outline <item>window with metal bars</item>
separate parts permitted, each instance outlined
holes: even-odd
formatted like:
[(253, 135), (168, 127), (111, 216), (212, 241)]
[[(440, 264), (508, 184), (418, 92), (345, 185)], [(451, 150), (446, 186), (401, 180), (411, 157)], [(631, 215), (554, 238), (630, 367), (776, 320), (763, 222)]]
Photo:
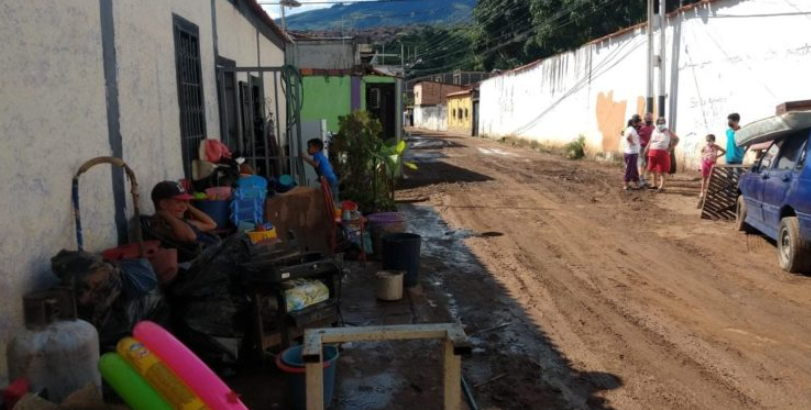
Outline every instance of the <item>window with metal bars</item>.
[(198, 26), (176, 15), (173, 15), (174, 34), (178, 88), (178, 97), (180, 116), (182, 155), (184, 170), (187, 178), (192, 178), (191, 165), (193, 160), (197, 159), (198, 146), (205, 137), (206, 133), (205, 107), (203, 89)]

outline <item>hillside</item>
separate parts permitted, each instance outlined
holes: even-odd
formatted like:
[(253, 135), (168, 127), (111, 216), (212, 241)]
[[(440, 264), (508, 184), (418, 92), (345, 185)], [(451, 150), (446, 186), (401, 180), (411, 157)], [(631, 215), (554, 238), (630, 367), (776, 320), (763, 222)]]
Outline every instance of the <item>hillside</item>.
[(292, 30), (340, 30), (343, 26), (343, 30), (361, 30), (382, 27), (396, 27), (425, 24), (430, 25), (453, 25), (471, 20), (476, 0), (417, 0), (415, 1), (397, 1), (381, 2), (373, 1), (360, 3), (338, 4), (329, 8), (310, 11), (294, 15), (287, 18), (288, 28)]

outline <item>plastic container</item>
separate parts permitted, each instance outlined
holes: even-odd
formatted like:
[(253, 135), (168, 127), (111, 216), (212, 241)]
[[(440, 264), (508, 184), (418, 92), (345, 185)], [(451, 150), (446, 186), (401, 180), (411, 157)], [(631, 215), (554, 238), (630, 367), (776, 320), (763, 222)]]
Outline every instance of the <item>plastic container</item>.
[(421, 242), (421, 236), (416, 234), (408, 233), (391, 233), (383, 236), (382, 240), (383, 244), (383, 270), (405, 271), (404, 283), (405, 287), (416, 287), (419, 281), (418, 275), (419, 273)]
[(215, 200), (205, 200), (201, 201), (195, 201), (194, 206), (211, 217), (216, 223), (219, 230), (227, 227), (229, 223), (230, 212), (229, 201)]
[[(286, 350), (276, 357), (276, 361), (277, 367), (285, 373), (289, 395), (288, 400), (289, 404), (296, 410), (306, 410), (306, 385), (305, 364), (302, 358), (303, 346), (295, 346)], [(323, 357), (324, 409), (329, 408), (333, 395), (335, 383), (335, 378), (339, 353), (337, 347), (333, 346), (324, 346)]]
[(376, 273), (377, 280), (376, 285), (376, 295), (378, 299), (386, 301), (397, 301), (402, 299), (403, 297), (404, 272), (400, 271), (380, 271)]
[(272, 241), (277, 239), (277, 235), (275, 227), (271, 228), (272, 229), (261, 231), (257, 231), (255, 230), (247, 232), (250, 239), (253, 244), (257, 244)]
[(232, 191), (231, 187), (212, 187), (205, 190), (207, 196), (209, 200), (214, 200), (225, 201), (230, 200), (232, 195)]
[(121, 340), (117, 345), (117, 353), (122, 358), (154, 389), (159, 392), (161, 397), (175, 409), (180, 410), (203, 410), (205, 406), (200, 398), (189, 389), (157, 356), (147, 349), (145, 345), (135, 339), (128, 337)]
[(289, 191), (294, 188), (296, 184), (293, 179), (290, 175), (282, 175), (278, 180), (276, 184), (276, 191), (280, 193), (284, 193)]
[(385, 213), (377, 213), (367, 216), (369, 226), (372, 237), (373, 251), (377, 259), (382, 258), (382, 238), (385, 234), (392, 233), (401, 233), (405, 231), (404, 216), (397, 212), (387, 212)]
[(107, 353), (101, 357), (99, 364), (100, 371), (103, 375), (105, 380), (127, 404), (132, 410), (173, 410), (172, 406), (166, 402), (164, 398), (125, 361), (121, 356), (116, 353)]
[(136, 325), (132, 335), (140, 341), (166, 365), (187, 386), (212, 410), (248, 410), (241, 401), (238, 394), (232, 390), (203, 362), (190, 350), (172, 335), (157, 324), (148, 321), (144, 321)]
[(59, 290), (32, 293), (24, 296), (24, 312), (26, 328), (20, 332), (12, 339), (7, 348), (10, 381), (25, 377), (32, 391), (47, 389), (50, 400), (59, 403), (76, 391), (91, 383), (101, 390), (101, 376), (98, 368), (99, 354), (99, 340), (97, 331), (91, 324), (75, 318), (76, 313), (74, 300), (70, 291), (59, 288)]

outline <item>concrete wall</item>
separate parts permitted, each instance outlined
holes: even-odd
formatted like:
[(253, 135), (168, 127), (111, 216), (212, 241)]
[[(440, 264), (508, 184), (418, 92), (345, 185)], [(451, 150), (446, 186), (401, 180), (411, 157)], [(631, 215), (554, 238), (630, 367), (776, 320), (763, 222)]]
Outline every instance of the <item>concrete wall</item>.
[(351, 86), (352, 80), (350, 76), (335, 77), (319, 76), (307, 76), (303, 78), (304, 98), (304, 105), (301, 113), (302, 121), (326, 119), (329, 132), (337, 133), (339, 129), (339, 117), (351, 113)]
[[(5, 0), (0, 5), (0, 44), (0, 132), (4, 142), (0, 155), (0, 171), (4, 177), (0, 195), (0, 232), (4, 233), (0, 253), (0, 376), (0, 387), (7, 379), (6, 345), (22, 324), (22, 294), (57, 283), (50, 270), (50, 258), (62, 249), (77, 249), (70, 196), (71, 178), (81, 164), (92, 157), (113, 154), (119, 143), (122, 157), (134, 169), (140, 186), (142, 212), (152, 213), (149, 192), (156, 181), (183, 177), (172, 14), (176, 14), (199, 26), (206, 122), (209, 137), (219, 138), (219, 127), (211, 4), (210, 0), (118, 0), (41, 2), (21, 0)], [(86, 250), (97, 251), (118, 245), (113, 186), (123, 187), (123, 181), (114, 179), (108, 166), (97, 166), (80, 179), (81, 210)], [(219, 24), (221, 53), (226, 52), (256, 36), (249, 21), (236, 15), (229, 21), (227, 15)], [(262, 64), (283, 65), (283, 51), (277, 46), (263, 46)], [(250, 57), (247, 46), (244, 55), (234, 52), (239, 65), (257, 65), (256, 52)], [(232, 4), (225, 0), (214, 0), (224, 16)], [(132, 203), (126, 195), (126, 217), (132, 216)], [(242, 32), (242, 37), (228, 38), (232, 31)], [(118, 115), (108, 111), (108, 102), (117, 109)], [(105, 43), (113, 53), (104, 54)]]
[(340, 40), (306, 41), (297, 40), (295, 44), (287, 48), (288, 62), (300, 68), (319, 69), (351, 69), (360, 64), (360, 55), (359, 51), (351, 39), (342, 41)]
[(448, 97), (447, 104), (448, 131), (468, 135), (472, 135), (473, 121), (473, 106), (471, 94), (461, 96), (452, 96)]
[[(785, 101), (811, 98), (811, 82), (803, 80), (804, 74), (811, 71), (811, 28), (808, 17), (811, 7), (809, 2), (778, 2), (770, 0), (719, 0), (683, 10), (670, 16), (667, 23), (666, 68), (667, 117), (683, 140), (678, 153), (681, 164), (695, 169), (700, 161), (699, 150), (707, 133), (717, 134), (719, 144), (725, 144), (726, 115), (739, 111), (745, 123), (774, 114), (775, 106)], [(555, 144), (564, 144), (582, 135), (587, 136), (589, 154), (618, 152), (619, 134), (630, 114), (643, 112), (646, 86), (646, 33), (642, 27), (627, 32), (548, 59), (529, 67), (486, 80), (481, 87), (481, 105), (480, 128), (482, 134), (494, 137), (512, 135)]]
[[(235, 8), (228, 0), (216, 0), (218, 35), (218, 51), (220, 56), (235, 61), (237, 66), (245, 67), (249, 66), (280, 67), (285, 64), (285, 51), (263, 34), (255, 25), (249, 24), (245, 17), (246, 10)], [(287, 108), (280, 73), (241, 72), (236, 74), (237, 81), (248, 82), (250, 76), (259, 78), (263, 85), (266, 106), (264, 110), (265, 114), (272, 112), (279, 123), (281, 132), (279, 136), (281, 144), (285, 144), (287, 140), (285, 133), (286, 127)], [(212, 88), (212, 92), (216, 94), (216, 89)], [(217, 127), (217, 136), (220, 132)]]
[(454, 85), (429, 82), (422, 82), (414, 85), (414, 105), (418, 106), (425, 105), (434, 105), (445, 104), (447, 95), (451, 93), (457, 92), (462, 90), (462, 87)]
[[(352, 76), (304, 76), (303, 80), (304, 92), (304, 104), (301, 115), (303, 121), (326, 119), (329, 131), (335, 133), (339, 132), (339, 117), (352, 113)], [(394, 77), (371, 75), (360, 78), (359, 98), (361, 111), (366, 109), (366, 96), (367, 86), (371, 84), (395, 84), (401, 91), (402, 87), (402, 81)], [(397, 113), (396, 138), (401, 138), (402, 120)], [(397, 101), (395, 109), (398, 114), (402, 111), (403, 104), (401, 96)], [(399, 91), (398, 96), (403, 95)]]
[(436, 105), (434, 106), (420, 106), (414, 107), (414, 127), (416, 128), (433, 131), (448, 131), (448, 110), (446, 105)]

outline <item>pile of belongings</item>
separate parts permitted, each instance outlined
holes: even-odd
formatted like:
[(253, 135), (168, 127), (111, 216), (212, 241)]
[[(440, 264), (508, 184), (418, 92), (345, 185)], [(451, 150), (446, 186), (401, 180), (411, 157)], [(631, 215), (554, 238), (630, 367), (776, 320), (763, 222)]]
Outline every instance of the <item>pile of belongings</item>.
[(114, 351), (117, 340), (130, 334), (134, 326), (140, 321), (149, 320), (159, 323), (167, 323), (169, 318), (169, 310), (157, 285), (157, 279), (147, 259), (136, 259), (117, 262), (107, 262), (99, 255), (81, 251), (71, 251), (63, 250), (51, 259), (52, 269), (63, 286), (73, 289), (76, 297), (79, 318), (93, 324), (98, 331), (102, 351)]

